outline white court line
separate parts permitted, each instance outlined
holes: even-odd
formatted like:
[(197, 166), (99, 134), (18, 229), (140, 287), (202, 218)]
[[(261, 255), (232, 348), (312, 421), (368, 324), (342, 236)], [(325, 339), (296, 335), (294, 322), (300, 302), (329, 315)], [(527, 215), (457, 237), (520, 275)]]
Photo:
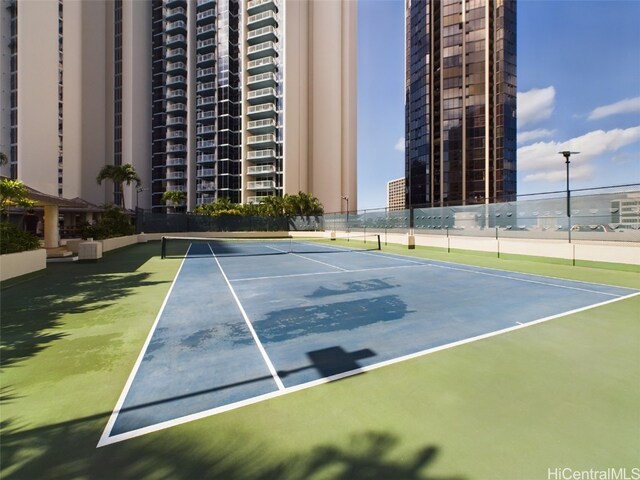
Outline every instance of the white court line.
[(333, 268), (335, 268), (344, 272), (349, 271), (345, 269), (328, 263), (327, 263), (314, 259), (309, 258), (302, 255), (291, 252), (289, 252), (270, 246), (266, 246), (269, 248), (280, 252), (287, 253), (300, 258), (321, 264)]
[(180, 265), (178, 270), (166, 295), (159, 311), (136, 361), (123, 390), (109, 419), (100, 439), (96, 448), (109, 444), (110, 433), (115, 423), (137, 373), (142, 362), (144, 356), (156, 329), (174, 287), (187, 257), (186, 255)]
[(186, 423), (229, 411), (317, 386), (353, 376), (441, 351), (493, 337), (573, 314), (585, 311), (640, 295), (640, 291), (626, 296), (608, 300), (595, 304), (539, 319), (534, 321), (503, 329), (420, 351), (339, 374), (294, 386), (230, 404), (172, 420), (104, 439), (98, 446), (99, 447), (115, 443)]
[(252, 324), (228, 278), (221, 265), (217, 257), (209, 245), (210, 250), (227, 285), (249, 329), (270, 372), (274, 379), (279, 390), (284, 390), (285, 388), (275, 368), (254, 329)]

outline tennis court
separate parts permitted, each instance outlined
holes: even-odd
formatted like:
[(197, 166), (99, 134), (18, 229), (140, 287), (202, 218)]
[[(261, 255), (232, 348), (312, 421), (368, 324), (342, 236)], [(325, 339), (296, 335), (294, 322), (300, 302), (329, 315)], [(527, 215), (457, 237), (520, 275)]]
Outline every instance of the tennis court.
[(401, 256), (376, 251), (376, 240), (372, 238), (365, 245), (358, 242), (319, 242), (284, 240), (221, 242), (211, 240), (190, 242), (183, 259), (164, 251), (170, 260), (182, 263), (102, 437), (101, 446), (355, 374), (403, 360), (637, 295), (637, 290)]

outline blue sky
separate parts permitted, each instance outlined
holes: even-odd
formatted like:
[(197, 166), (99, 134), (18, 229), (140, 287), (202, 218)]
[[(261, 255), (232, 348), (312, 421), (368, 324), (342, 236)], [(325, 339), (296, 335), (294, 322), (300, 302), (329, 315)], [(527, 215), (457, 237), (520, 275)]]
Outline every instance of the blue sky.
[[(571, 189), (640, 182), (640, 0), (606, 0), (598, 1), (520, 0), (518, 4), (518, 193), (530, 193), (565, 189), (565, 164), (558, 151), (568, 149), (583, 152), (571, 158)], [(386, 206), (386, 181), (404, 176), (404, 0), (360, 0), (358, 10), (358, 205), (360, 209)]]

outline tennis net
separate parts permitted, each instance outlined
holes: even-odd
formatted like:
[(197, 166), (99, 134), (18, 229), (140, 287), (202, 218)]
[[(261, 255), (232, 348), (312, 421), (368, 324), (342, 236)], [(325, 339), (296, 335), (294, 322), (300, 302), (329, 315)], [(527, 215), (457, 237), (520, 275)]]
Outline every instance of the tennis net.
[(376, 234), (356, 235), (337, 237), (338, 238), (316, 237), (294, 237), (290, 236), (270, 237), (199, 237), (163, 236), (161, 240), (161, 258), (204, 257), (246, 256), (315, 253), (338, 253), (343, 252), (381, 250), (380, 235)]

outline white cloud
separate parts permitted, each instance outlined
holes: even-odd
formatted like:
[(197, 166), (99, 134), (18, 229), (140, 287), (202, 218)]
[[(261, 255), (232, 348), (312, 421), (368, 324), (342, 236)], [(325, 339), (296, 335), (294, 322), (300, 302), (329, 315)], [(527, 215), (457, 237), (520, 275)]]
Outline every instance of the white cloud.
[(532, 89), (526, 92), (518, 92), (517, 97), (518, 127), (537, 122), (550, 118), (554, 109), (556, 91), (554, 87), (550, 86), (542, 89)]
[(640, 141), (640, 126), (624, 129), (616, 129), (607, 131), (597, 130), (564, 142), (540, 142), (518, 148), (518, 170), (526, 175), (522, 178), (525, 182), (538, 181), (557, 181), (565, 178), (566, 174), (564, 159), (557, 152), (567, 150), (582, 152), (571, 157), (571, 179), (591, 179), (594, 171), (593, 162), (604, 154), (613, 153), (626, 146)]
[(634, 98), (628, 98), (615, 103), (598, 107), (593, 110), (588, 116), (588, 120), (595, 120), (604, 118), (615, 115), (629, 113), (640, 112), (640, 97), (636, 97)]
[(518, 144), (526, 143), (538, 139), (551, 137), (557, 133), (557, 130), (541, 129), (537, 129), (529, 131), (522, 132), (518, 132), (517, 136), (517, 140)]
[(404, 137), (400, 137), (394, 147), (394, 149), (398, 151), (403, 152), (405, 151), (405, 139)]

